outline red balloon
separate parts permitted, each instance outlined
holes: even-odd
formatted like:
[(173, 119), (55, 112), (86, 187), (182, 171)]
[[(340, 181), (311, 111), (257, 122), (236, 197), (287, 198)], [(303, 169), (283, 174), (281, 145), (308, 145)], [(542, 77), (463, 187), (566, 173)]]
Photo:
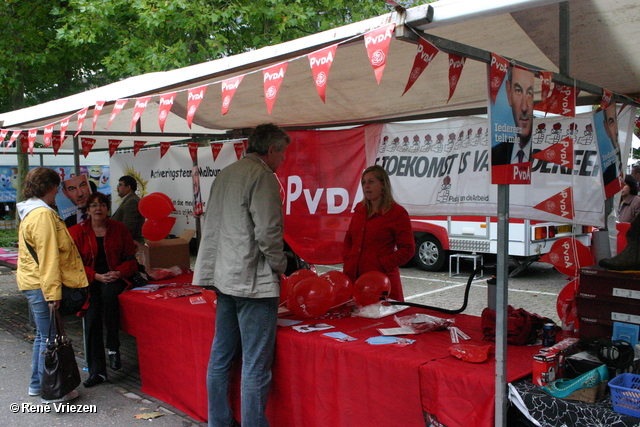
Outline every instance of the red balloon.
[(301, 269), (294, 272), (287, 278), (285, 282), (281, 281), (281, 289), (280, 304), (287, 300), (287, 298), (294, 286), (299, 282), (305, 278), (310, 277), (317, 277), (316, 273), (308, 269)]
[(353, 287), (351, 282), (347, 275), (337, 270), (332, 270), (334, 271), (329, 271), (321, 275), (320, 277), (330, 282), (336, 291), (336, 298), (332, 306), (338, 306), (344, 304), (352, 298), (353, 291)]
[(575, 328), (577, 320), (576, 312), (577, 310), (575, 298), (579, 285), (579, 278), (575, 278), (566, 285), (561, 291), (558, 296), (556, 305), (558, 317), (560, 318), (563, 323), (567, 324), (574, 321), (574, 328)]
[(286, 301), (288, 296), (290, 292), (290, 288), (288, 283), (288, 279), (283, 273), (280, 277), (280, 298), (279, 303), (282, 304)]
[(305, 278), (297, 283), (292, 289), (287, 300), (287, 308), (299, 317), (308, 318), (315, 318), (324, 315), (332, 306), (335, 296), (335, 290), (328, 281), (316, 276)]
[(142, 198), (139, 203), (138, 208), (140, 212), (146, 219), (157, 220), (165, 218), (175, 210), (173, 203), (169, 197), (162, 193), (156, 192), (148, 195)]
[(144, 237), (148, 240), (153, 241), (159, 241), (165, 238), (171, 231), (177, 219), (173, 217), (164, 217), (166, 218), (154, 219), (149, 219), (144, 222), (142, 229), (142, 233)]
[(388, 277), (383, 273), (376, 271), (372, 271), (362, 274), (356, 281), (353, 288), (353, 295), (356, 303), (361, 306), (365, 306), (379, 302), (383, 296), (384, 292), (389, 293), (391, 288), (391, 283)]
[(593, 265), (595, 262), (590, 250), (580, 241), (574, 238), (564, 237), (554, 242), (549, 252), (541, 257), (539, 261), (550, 263), (561, 273), (572, 277), (578, 277), (580, 268)]

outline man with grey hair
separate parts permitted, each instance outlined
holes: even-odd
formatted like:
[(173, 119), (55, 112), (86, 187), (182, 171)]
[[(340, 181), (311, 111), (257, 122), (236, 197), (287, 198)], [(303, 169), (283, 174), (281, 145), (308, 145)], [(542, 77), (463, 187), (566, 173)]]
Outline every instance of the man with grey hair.
[(203, 222), (201, 241), (196, 262), (193, 283), (202, 286), (214, 286), (217, 293), (215, 332), (207, 374), (208, 406), (208, 426), (228, 427), (237, 424), (228, 403), (229, 371), (238, 347), (242, 348), (241, 401), (241, 417), (243, 426), (268, 426), (265, 412), (271, 380), (271, 369), (274, 353), (280, 288), (279, 276), (285, 272), (287, 260), (283, 250), (283, 217), (279, 183), (274, 174), (284, 159), (284, 153), (290, 142), (290, 137), (274, 124), (264, 124), (257, 127), (250, 136), (246, 157), (221, 170), (212, 185)]
[(632, 166), (631, 175), (636, 181), (637, 182), (640, 184), (640, 164), (636, 164)]

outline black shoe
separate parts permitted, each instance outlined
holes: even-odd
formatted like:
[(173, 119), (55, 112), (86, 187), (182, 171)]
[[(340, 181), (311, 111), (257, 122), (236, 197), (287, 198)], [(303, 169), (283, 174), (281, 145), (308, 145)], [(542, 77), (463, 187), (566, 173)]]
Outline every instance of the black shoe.
[(119, 349), (115, 351), (109, 351), (109, 360), (111, 369), (116, 370), (121, 370), (122, 366)]
[(104, 382), (106, 377), (102, 377), (104, 376), (97, 374), (93, 374), (95, 375), (91, 375), (88, 379), (83, 382), (83, 384), (85, 388), (89, 388), (100, 384)]

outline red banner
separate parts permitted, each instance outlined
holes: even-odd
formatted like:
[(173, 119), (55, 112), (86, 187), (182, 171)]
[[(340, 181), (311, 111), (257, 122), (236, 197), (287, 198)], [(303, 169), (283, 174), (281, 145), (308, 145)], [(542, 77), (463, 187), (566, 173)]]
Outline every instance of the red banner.
[[(53, 123), (46, 126), (45, 125), (44, 132), (44, 147), (48, 147), (51, 146), (52, 142), (52, 137), (54, 125)], [(1, 139), (0, 137), (0, 141), (4, 138), (2, 137)]]
[(160, 151), (161, 157), (161, 158), (164, 156), (171, 146), (171, 142), (160, 142), (160, 146), (161, 152)]
[(199, 144), (200, 143), (195, 142), (192, 142), (188, 143), (189, 152), (192, 160), (194, 164), (197, 164), (197, 155)]
[(553, 214), (566, 219), (573, 219), (574, 215), (572, 188), (570, 186), (564, 190), (538, 204), (533, 208)]
[(120, 99), (115, 102), (107, 125), (106, 129), (108, 129), (110, 125), (115, 118), (122, 110), (125, 106), (128, 101), (128, 99)]
[(541, 98), (542, 100), (546, 99), (549, 95), (552, 81), (553, 72), (549, 71), (540, 71), (539, 74), (541, 82)]
[(575, 86), (565, 85), (555, 83), (552, 93), (545, 99), (534, 106), (534, 110), (549, 113), (556, 114), (568, 117), (575, 117), (576, 90)]
[(222, 143), (212, 143), (211, 146), (212, 154), (214, 162), (216, 161), (219, 154), (224, 144)]
[(135, 157), (140, 150), (147, 142), (148, 141), (134, 141), (134, 147), (133, 149), (134, 155)]
[(32, 156), (33, 152), (37, 135), (37, 128), (33, 128), (35, 129), (29, 129), (28, 132), (28, 146), (29, 152)]
[(355, 129), (332, 131), (292, 131), (288, 132), (292, 140), (284, 160), (277, 172), (284, 196), (285, 225), (284, 230), (286, 240), (295, 252), (308, 262), (322, 264), (334, 264), (342, 262), (341, 249), (351, 218), (353, 206), (362, 199), (360, 184), (361, 173), (366, 168), (365, 142), (368, 132), (380, 132), (379, 124)]
[(134, 128), (140, 117), (146, 108), (151, 97), (150, 95), (146, 97), (138, 98), (136, 100), (131, 123), (130, 128), (130, 134)]
[(222, 108), (221, 106), (222, 115), (226, 115), (228, 111), (233, 97), (236, 91), (243, 79), (245, 75), (242, 75), (223, 81), (221, 85), (222, 97)]
[(454, 94), (462, 72), (465, 62), (465, 58), (459, 55), (449, 54), (449, 72), (448, 76), (449, 80), (449, 96), (447, 102), (448, 103)]
[(94, 110), (92, 120), (92, 133), (95, 132), (95, 127), (97, 123), (98, 118), (103, 108), (106, 101), (97, 101), (94, 107)]
[(419, 38), (419, 42), (411, 73), (407, 82), (406, 86), (402, 95), (403, 95), (410, 89), (430, 63), (435, 57), (439, 51), (436, 47), (423, 38)]
[(600, 109), (605, 109), (611, 104), (613, 97), (613, 92), (607, 89), (603, 88), (603, 93), (600, 105)]
[(285, 75), (288, 63), (284, 62), (265, 69), (263, 71), (265, 103), (266, 101), (269, 116), (270, 115), (277, 96), (278, 91)]
[(71, 116), (69, 116), (61, 121), (60, 124), (60, 137), (61, 141), (64, 141), (65, 137), (65, 134), (69, 124)]
[(122, 142), (122, 140), (108, 139), (109, 154), (111, 158), (119, 146)]
[(87, 157), (93, 146), (96, 142), (96, 140), (92, 138), (81, 138), (82, 151), (85, 158)]
[(238, 160), (239, 160), (243, 157), (244, 157), (245, 150), (245, 146), (244, 142), (238, 142), (234, 143), (234, 149)]
[(386, 63), (388, 51), (395, 27), (395, 22), (370, 31), (365, 34), (364, 37), (365, 45), (369, 59), (374, 71), (377, 82), (380, 83)]
[(77, 130), (74, 136), (77, 136), (82, 130), (83, 126), (88, 110), (89, 107), (86, 107), (77, 113)]
[(564, 138), (559, 142), (545, 149), (534, 154), (532, 157), (538, 159), (563, 166), (572, 169), (574, 164), (573, 147), (573, 138), (569, 136)]
[(207, 89), (207, 84), (199, 87), (193, 88), (188, 90), (187, 118), (187, 123), (190, 129), (195, 115), (197, 110), (200, 104), (203, 99)]
[(501, 86), (508, 71), (510, 62), (498, 55), (491, 53), (490, 74), (490, 84), (491, 100), (494, 105), (496, 101), (496, 97)]
[(164, 126), (167, 119), (169, 113), (173, 105), (176, 96), (176, 92), (171, 93), (161, 94), (159, 102), (159, 109), (158, 116), (159, 126), (162, 132), (164, 132)]
[(328, 78), (330, 69), (336, 54), (337, 44), (309, 54), (308, 57), (312, 71), (317, 91), (323, 102), (327, 103), (325, 97), (326, 93), (326, 86), (328, 82)]
[(54, 155), (57, 155), (59, 149), (64, 141), (61, 136), (62, 135), (55, 135), (53, 136), (52, 137), (52, 144)]

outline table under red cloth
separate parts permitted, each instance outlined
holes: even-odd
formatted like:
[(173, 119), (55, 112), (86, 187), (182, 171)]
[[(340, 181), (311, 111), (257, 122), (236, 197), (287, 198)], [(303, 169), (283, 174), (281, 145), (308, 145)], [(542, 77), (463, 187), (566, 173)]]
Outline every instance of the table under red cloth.
[[(409, 336), (415, 343), (405, 347), (390, 345), (371, 345), (366, 342), (367, 338), (379, 335), (377, 328), (397, 327), (391, 316), (381, 319), (350, 318), (311, 320), (304, 323), (328, 323), (336, 328), (303, 334), (288, 327), (278, 327), (272, 386), (267, 407), (268, 421), (274, 426), (334, 427), (358, 425), (400, 427), (424, 425), (424, 410), (449, 420), (450, 426), (493, 425), (494, 363), (472, 364), (455, 359), (447, 350), (451, 343), (448, 330)], [(215, 325), (215, 310), (208, 304), (192, 305), (187, 297), (168, 299), (149, 299), (146, 294), (129, 291), (120, 295), (122, 324), (124, 330), (137, 338), (142, 391), (176, 407), (198, 420), (207, 419), (206, 371)], [(480, 344), (480, 321), (478, 317), (463, 315), (450, 316), (435, 312), (428, 313), (440, 317), (454, 317), (458, 326), (473, 338), (471, 343)], [(531, 373), (532, 357), (539, 347), (531, 348), (509, 346), (509, 362), (515, 362), (515, 355), (522, 353), (524, 362), (520, 368), (509, 371), (517, 377)], [(459, 400), (472, 407), (490, 404), (490, 408), (480, 410), (477, 424), (470, 423), (466, 413), (455, 414)], [(357, 341), (341, 342), (325, 337), (323, 333), (337, 331), (356, 337)], [(438, 394), (454, 392), (458, 384), (474, 385), (475, 390), (466, 389), (453, 401)], [(235, 412), (239, 414), (237, 375), (233, 375), (232, 399)], [(405, 315), (425, 310), (409, 309), (399, 313)]]

